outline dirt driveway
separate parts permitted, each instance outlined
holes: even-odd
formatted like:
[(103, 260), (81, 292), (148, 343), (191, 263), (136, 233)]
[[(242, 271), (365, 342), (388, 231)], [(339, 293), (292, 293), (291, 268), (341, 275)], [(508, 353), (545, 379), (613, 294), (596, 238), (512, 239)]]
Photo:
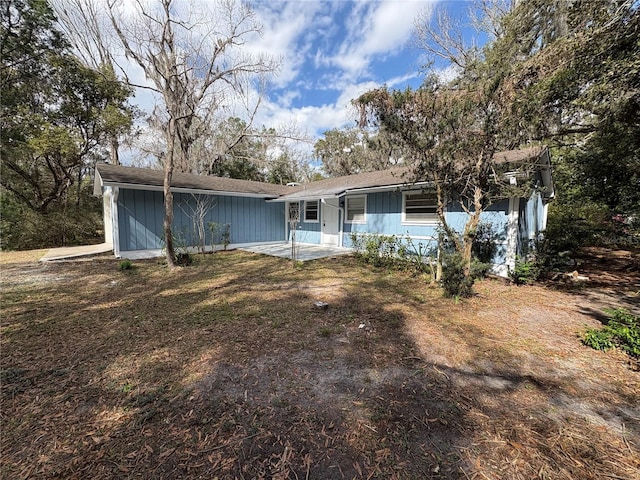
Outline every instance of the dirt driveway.
[[(417, 276), (360, 266), (350, 257), (314, 261), (294, 269), (285, 260), (239, 252), (227, 252), (199, 257), (194, 266), (171, 272), (155, 260), (134, 262), (134, 271), (118, 271), (118, 260), (106, 258), (43, 265), (0, 254), (1, 284), (2, 478), (93, 478), (348, 479), (359, 478), (456, 479), (640, 479), (640, 374), (624, 353), (598, 352), (581, 345), (578, 334), (587, 326), (598, 326), (604, 305), (637, 308), (640, 280), (637, 255), (617, 252), (616, 261), (601, 261), (614, 255), (599, 250), (580, 266), (595, 287), (513, 286), (492, 279), (478, 283), (476, 297), (459, 303), (444, 299)], [(314, 307), (316, 299), (329, 303), (327, 311)]]

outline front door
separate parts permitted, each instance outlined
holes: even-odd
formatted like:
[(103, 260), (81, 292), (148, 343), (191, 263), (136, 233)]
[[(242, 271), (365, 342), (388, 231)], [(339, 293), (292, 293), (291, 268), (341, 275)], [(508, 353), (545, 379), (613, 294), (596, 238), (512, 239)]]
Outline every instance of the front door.
[(338, 198), (332, 198), (321, 201), (322, 209), (322, 215), (321, 219), (322, 223), (321, 236), (321, 241), (323, 245), (332, 246), (339, 246), (339, 219)]

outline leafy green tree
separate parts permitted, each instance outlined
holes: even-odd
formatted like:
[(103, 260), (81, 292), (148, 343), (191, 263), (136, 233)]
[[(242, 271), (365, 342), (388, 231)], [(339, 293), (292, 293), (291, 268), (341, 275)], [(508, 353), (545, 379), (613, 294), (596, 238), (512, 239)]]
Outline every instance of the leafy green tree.
[(324, 138), (318, 140), (314, 147), (314, 156), (321, 160), (325, 172), (330, 176), (340, 176), (387, 169), (403, 162), (402, 153), (397, 143), (393, 141), (390, 135), (382, 125), (377, 131), (373, 132), (357, 128), (332, 129), (324, 132)]
[[(11, 212), (20, 213), (27, 209), (54, 222), (55, 213), (64, 212), (73, 204), (78, 212), (87, 196), (82, 193), (86, 175), (103, 152), (102, 145), (108, 135), (129, 129), (132, 119), (131, 109), (126, 102), (131, 92), (106, 72), (97, 71), (84, 65), (68, 51), (68, 45), (55, 26), (55, 15), (44, 0), (12, 0), (3, 3), (3, 14), (0, 29), (1, 78), (0, 83), (2, 102), (0, 109), (1, 148), (0, 180), (3, 192), (3, 206), (21, 204), (20, 208), (3, 209), (4, 229), (21, 228), (21, 217), (12, 217)], [(59, 241), (66, 242), (63, 235)]]
[(600, 239), (599, 231), (611, 224), (610, 220), (614, 215), (637, 216), (640, 212), (640, 55), (640, 4), (631, 0), (562, 2), (550, 0), (535, 0), (527, 2), (519, 2), (513, 10), (502, 18), (503, 35), (487, 46), (487, 63), (498, 66), (505, 53), (517, 43), (520, 55), (509, 81), (517, 96), (514, 108), (523, 124), (527, 124), (532, 138), (540, 139), (556, 147), (554, 156), (558, 197), (550, 212), (550, 234), (558, 236), (559, 246), (574, 247)]
[[(383, 88), (367, 92), (354, 101), (361, 113), (362, 125), (372, 123), (383, 126), (402, 146), (408, 153), (413, 162), (410, 176), (405, 181), (428, 181), (433, 185), (437, 200), (437, 212), (441, 227), (448, 241), (461, 256), (463, 281), (470, 284), (473, 241), (477, 232), (482, 214), (502, 193), (504, 186), (499, 173), (504, 166), (496, 163), (494, 155), (508, 140), (508, 124), (510, 120), (504, 101), (508, 97), (500, 87), (501, 83), (490, 74), (463, 85), (442, 85), (432, 79), (417, 90), (391, 91)], [(462, 236), (450, 225), (445, 214), (446, 204), (454, 201), (468, 214)]]

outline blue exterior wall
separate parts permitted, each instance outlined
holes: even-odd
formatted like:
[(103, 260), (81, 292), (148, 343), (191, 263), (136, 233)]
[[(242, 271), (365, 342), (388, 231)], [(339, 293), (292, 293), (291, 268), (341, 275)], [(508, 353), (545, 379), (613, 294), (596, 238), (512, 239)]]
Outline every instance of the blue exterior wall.
[[(230, 225), (231, 244), (280, 241), (285, 241), (285, 223), (284, 204), (267, 202), (260, 198), (228, 196), (213, 196), (215, 201), (205, 216), (205, 228), (209, 222)], [(118, 220), (120, 251), (160, 249), (163, 245), (163, 234), (162, 229), (164, 205), (162, 192), (128, 189), (121, 189), (118, 196)], [(174, 234), (189, 246), (195, 246), (196, 242), (193, 238), (193, 223), (191, 218), (195, 201), (191, 194), (174, 193), (174, 219), (173, 226)], [(206, 244), (211, 245), (210, 233), (206, 227)]]
[[(438, 235), (436, 223), (430, 224), (411, 224), (402, 222), (403, 197), (402, 192), (388, 192), (368, 193), (366, 201), (366, 223), (344, 223), (342, 246), (351, 247), (351, 233), (360, 233), (403, 236), (411, 238), (415, 246), (421, 245), (426, 248), (433, 245), (433, 241)], [(509, 200), (505, 199), (498, 202), (487, 209), (481, 216), (481, 222), (490, 224), (495, 235), (498, 249), (495, 258), (495, 263), (504, 263), (506, 256), (506, 246)], [(300, 202), (301, 221), (298, 226), (297, 241), (303, 243), (321, 244), (321, 223), (304, 223), (304, 202)], [(467, 219), (467, 215), (458, 204), (450, 204), (447, 208), (447, 219), (449, 223), (455, 230), (462, 232)], [(344, 196), (340, 201), (340, 207), (344, 210), (345, 202)]]
[[(305, 207), (305, 202), (300, 200), (299, 204), (300, 220), (297, 227), (296, 236), (296, 240), (298, 243), (319, 244), (321, 243), (321, 234), (322, 210), (323, 206), (319, 202), (319, 211), (318, 213), (320, 222), (304, 222), (305, 215), (304, 211)], [(292, 238), (290, 232), (288, 239)]]

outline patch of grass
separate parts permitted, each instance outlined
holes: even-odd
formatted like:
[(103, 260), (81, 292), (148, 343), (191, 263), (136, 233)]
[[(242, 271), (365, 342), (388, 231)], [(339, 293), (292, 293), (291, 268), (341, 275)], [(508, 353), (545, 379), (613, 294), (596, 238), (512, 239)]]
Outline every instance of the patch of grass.
[(129, 271), (133, 269), (133, 264), (131, 260), (125, 258), (119, 262), (119, 267), (118, 267), (120, 271)]
[(609, 316), (607, 323), (604, 327), (597, 329), (588, 328), (582, 338), (584, 344), (598, 350), (605, 351), (617, 347), (633, 357), (640, 358), (640, 316), (634, 315), (624, 308), (606, 310)]
[(318, 330), (318, 334), (320, 337), (327, 338), (331, 336), (333, 332), (332, 328), (327, 326), (323, 326)]

